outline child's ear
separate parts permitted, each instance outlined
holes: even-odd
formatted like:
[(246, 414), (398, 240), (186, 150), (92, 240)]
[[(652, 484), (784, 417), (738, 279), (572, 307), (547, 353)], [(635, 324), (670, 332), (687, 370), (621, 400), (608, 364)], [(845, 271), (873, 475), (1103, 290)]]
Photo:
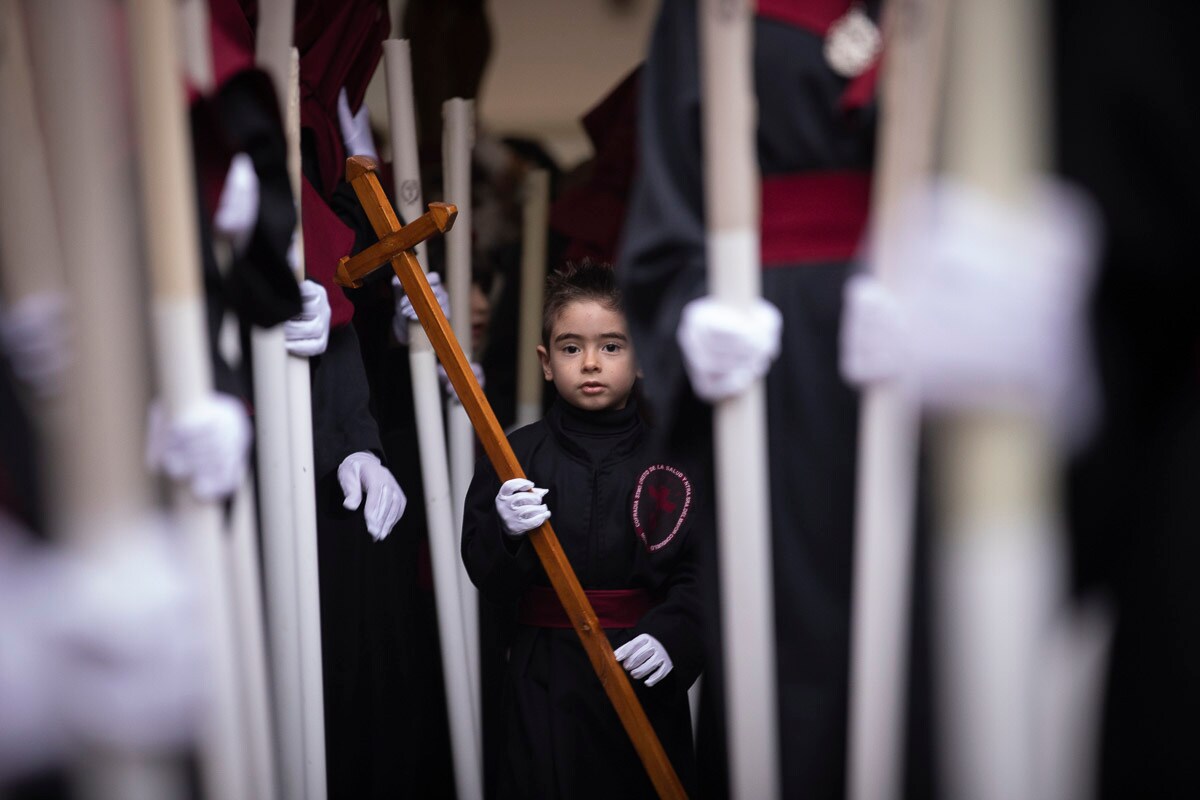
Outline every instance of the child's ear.
[(545, 381), (553, 381), (553, 374), (550, 365), (548, 352), (544, 345), (537, 345), (537, 351), (542, 368)]

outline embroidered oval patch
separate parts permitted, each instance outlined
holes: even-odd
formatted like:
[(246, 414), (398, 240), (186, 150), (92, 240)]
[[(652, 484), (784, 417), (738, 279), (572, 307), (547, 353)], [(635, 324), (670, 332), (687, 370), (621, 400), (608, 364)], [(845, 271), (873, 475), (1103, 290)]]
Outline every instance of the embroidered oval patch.
[(684, 523), (692, 501), (692, 487), (686, 475), (677, 468), (662, 463), (648, 467), (639, 477), (632, 504), (632, 517), (636, 532), (651, 553), (667, 545), (676, 535)]

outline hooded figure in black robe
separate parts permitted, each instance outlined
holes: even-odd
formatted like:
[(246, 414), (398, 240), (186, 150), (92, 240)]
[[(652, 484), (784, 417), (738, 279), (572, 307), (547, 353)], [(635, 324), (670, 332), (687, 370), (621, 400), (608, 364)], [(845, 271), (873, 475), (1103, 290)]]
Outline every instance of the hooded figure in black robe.
[[(837, 75), (823, 53), (825, 32), (852, 4), (761, 1), (754, 22), (754, 70), (758, 109), (758, 159), (763, 181), (762, 295), (783, 313), (782, 351), (766, 376), (782, 788), (783, 797), (832, 798), (843, 796), (847, 721), (853, 520), (858, 414), (856, 393), (839, 376), (838, 343), (843, 289), (867, 216), (874, 145), (873, 67), (851, 79)], [(617, 267), (631, 329), (646, 377), (646, 393), (672, 450), (710, 457), (711, 413), (690, 389), (676, 335), (684, 305), (705, 294), (705, 229), (697, 16), (695, 2), (666, 0), (656, 27), (642, 78), (638, 172)], [(724, 759), (719, 727), (707, 730), (701, 721), (700, 744), (702, 768), (719, 772)], [(715, 642), (705, 677), (706, 688), (720, 688), (719, 649)], [(703, 782), (705, 792), (723, 795), (722, 775)], [(877, 21), (877, 3), (864, 6)]]

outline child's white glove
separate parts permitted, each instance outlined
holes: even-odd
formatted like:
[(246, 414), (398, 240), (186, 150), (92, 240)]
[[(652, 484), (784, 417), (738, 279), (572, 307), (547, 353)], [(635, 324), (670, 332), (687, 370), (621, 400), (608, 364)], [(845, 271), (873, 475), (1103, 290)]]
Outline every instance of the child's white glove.
[[(418, 316), (402, 286), (397, 278), (393, 278), (393, 288), (396, 305), (396, 312), (393, 318), (393, 332), (398, 343), (402, 345), (407, 345), (409, 340), (409, 322), (418, 322)], [(440, 279), (440, 275), (436, 272), (430, 272), (427, 277), (431, 289), (446, 318), (450, 320), (450, 298)]]
[(364, 101), (357, 113), (351, 113), (346, 90), (344, 86), (339, 93), (337, 104), (339, 124), (347, 154), (352, 156), (365, 155), (378, 162), (378, 155), (374, 145), (370, 127), (369, 110)]
[(151, 469), (162, 471), (172, 479), (187, 482), (194, 496), (201, 501), (211, 501), (232, 495), (241, 484), (246, 472), (248, 454), (251, 438), (251, 429), (245, 408), (238, 399), (228, 394), (214, 392), (190, 406), (175, 418), (169, 418), (159, 403), (155, 401), (150, 407), (145, 461)]
[(782, 320), (779, 310), (769, 302), (760, 298), (747, 310), (742, 310), (711, 297), (701, 297), (684, 306), (676, 336), (696, 395), (710, 403), (740, 394), (752, 383), (766, 374), (772, 361), (779, 355)]
[(246, 153), (237, 153), (232, 158), (214, 217), (213, 225), (215, 234), (227, 240), (237, 256), (243, 254), (249, 245), (257, 222), (260, 198), (260, 184), (251, 159)]
[(495, 505), (505, 531), (509, 536), (518, 537), (539, 526), (551, 517), (551, 513), (543, 500), (549, 490), (535, 487), (532, 481), (522, 478), (516, 478), (505, 481), (495, 499)]
[(327, 349), (331, 319), (331, 310), (326, 291), (322, 285), (307, 278), (299, 285), (302, 302), (302, 311), (284, 323), (284, 331), (287, 349), (290, 354), (303, 357), (313, 357), (321, 354)]
[(365, 493), (364, 515), (368, 531), (376, 541), (381, 541), (389, 534), (404, 512), (407, 502), (406, 496), (392, 474), (375, 455), (365, 451), (353, 453), (346, 457), (338, 468), (337, 476), (345, 497), (343, 506), (351, 511), (360, 507)]
[(645, 685), (650, 688), (661, 681), (673, 668), (673, 663), (664, 646), (654, 636), (644, 633), (635, 637), (614, 651), (614, 655), (634, 679), (646, 678)]

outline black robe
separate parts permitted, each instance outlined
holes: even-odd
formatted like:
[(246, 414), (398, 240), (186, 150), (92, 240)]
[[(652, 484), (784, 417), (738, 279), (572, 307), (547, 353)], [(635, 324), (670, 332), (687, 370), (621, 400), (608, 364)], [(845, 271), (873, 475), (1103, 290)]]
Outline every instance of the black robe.
[[(696, 548), (711, 526), (708, 495), (690, 467), (679, 468), (660, 459), (649, 444), (635, 401), (622, 411), (582, 412), (559, 400), (543, 420), (516, 431), (509, 439), (530, 480), (546, 490), (555, 532), (584, 589), (644, 589), (658, 600), (634, 628), (606, 630), (614, 648), (645, 632), (660, 640), (673, 662), (673, 672), (652, 688), (634, 680), (635, 690), (685, 787), (694, 786), (694, 759), (687, 691), (702, 669), (701, 591), (696, 570)], [(504, 698), (504, 749), (495, 797), (654, 797), (654, 790), (573, 629), (518, 624), (511, 644)], [(466, 501), (462, 551), (468, 574), (484, 596), (497, 603), (515, 605), (528, 587), (550, 585), (530, 542), (506, 535), (493, 505), (501, 484), (488, 461), (479, 461)], [(635, 492), (648, 485), (670, 498), (650, 513), (643, 498), (640, 512), (634, 510)]]
[(1196, 721), (1200, 714), (1200, 587), (1195, 575), (1200, 559), (1200, 313), (1200, 271), (1196, 267), (1194, 223), (1200, 210), (1200, 158), (1193, 143), (1200, 126), (1200, 107), (1192, 100), (1198, 58), (1195, 37), (1200, 11), (1195, 4), (1157, 1), (1136, 4), (1058, 0), (1056, 35), (1059, 163), (1064, 174), (1093, 195), (1107, 232), (1091, 311), (1103, 409), (1100, 430), (1071, 466), (1068, 507), (1073, 538), (1077, 588), (1083, 595), (1101, 594), (1115, 613), (1116, 624), (1105, 691), (1098, 771), (1100, 798), (1200, 796), (1200, 762), (1196, 757)]
[[(774, 263), (764, 256), (762, 295), (781, 310), (784, 319), (781, 354), (767, 375), (767, 388), (782, 787), (784, 797), (834, 798), (843, 796), (848, 682), (854, 490), (858, 416), (857, 396), (838, 374), (838, 342), (843, 286), (851, 267), (848, 252), (840, 258), (811, 258)], [(705, 293), (705, 238), (696, 9), (688, 0), (666, 0), (655, 30), (643, 76), (639, 124), (639, 168), (617, 267), (630, 326), (646, 378), (646, 392), (675, 452), (704, 453), (710, 445), (711, 414), (690, 390), (675, 336), (683, 305)], [(754, 22), (754, 70), (758, 107), (758, 162), (765, 181), (786, 176), (847, 178), (867, 184), (874, 148), (874, 105), (846, 108), (849, 81), (834, 74), (823, 57), (823, 38), (813, 31), (759, 15)], [(701, 721), (701, 768), (714, 771), (704, 790), (719, 796), (723, 755), (718, 722), (710, 751)], [(716, 643), (705, 679), (705, 689), (720, 687)], [(771, 246), (769, 231), (763, 235), (764, 251)]]

